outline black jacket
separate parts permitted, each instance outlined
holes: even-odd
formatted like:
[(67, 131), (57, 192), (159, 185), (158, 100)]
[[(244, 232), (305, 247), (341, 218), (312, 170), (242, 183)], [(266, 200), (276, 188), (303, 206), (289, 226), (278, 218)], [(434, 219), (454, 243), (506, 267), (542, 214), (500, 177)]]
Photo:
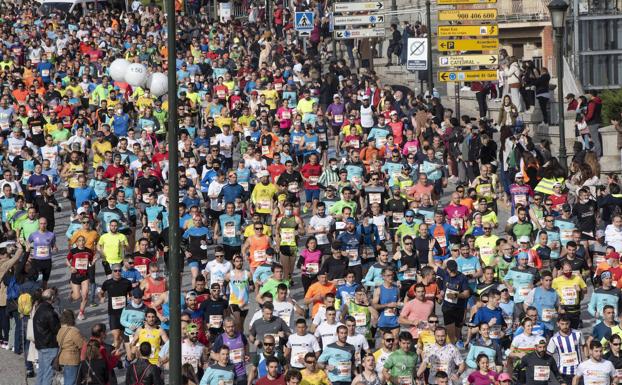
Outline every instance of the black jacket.
[(139, 359), (129, 367), (126, 373), (126, 385), (133, 385), (137, 384), (139, 379), (141, 384), (148, 385), (164, 385), (161, 375), (160, 368), (152, 364), (147, 360), (143, 359)]
[(109, 372), (107, 368), (106, 363), (103, 359), (88, 360), (90, 361), (85, 360), (80, 363), (77, 381), (76, 380), (76, 384), (81, 385), (105, 385), (109, 383)]
[(55, 348), (59, 347), (56, 337), (60, 327), (60, 320), (58, 315), (54, 310), (51, 304), (44, 300), (37, 308), (33, 320), (33, 325), (35, 346), (38, 350), (42, 349)]

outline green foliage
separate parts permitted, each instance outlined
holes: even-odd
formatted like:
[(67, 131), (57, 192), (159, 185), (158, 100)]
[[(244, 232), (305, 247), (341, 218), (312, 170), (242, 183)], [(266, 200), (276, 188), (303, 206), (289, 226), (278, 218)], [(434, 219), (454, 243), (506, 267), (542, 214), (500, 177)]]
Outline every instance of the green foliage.
[(601, 97), (603, 105), (602, 107), (603, 123), (608, 125), (612, 119), (620, 119), (622, 111), (622, 89), (617, 90), (607, 90), (601, 93)]

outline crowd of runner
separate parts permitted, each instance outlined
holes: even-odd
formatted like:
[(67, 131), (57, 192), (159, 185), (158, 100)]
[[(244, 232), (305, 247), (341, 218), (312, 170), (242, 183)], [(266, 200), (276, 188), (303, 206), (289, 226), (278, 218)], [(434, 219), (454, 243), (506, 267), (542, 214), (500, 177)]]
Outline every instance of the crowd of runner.
[[(3, 138), (0, 189), (2, 232), (0, 256), (0, 346), (23, 356), (27, 378), (36, 377), (36, 385), (51, 385), (57, 372), (65, 385), (118, 384), (118, 374), (129, 385), (167, 384), (169, 343), (181, 343), (184, 385), (409, 385), (416, 384), (527, 385), (606, 385), (622, 382), (622, 329), (618, 324), (622, 282), (622, 191), (617, 175), (601, 175), (599, 159), (582, 136), (567, 170), (558, 162), (546, 140), (536, 143), (507, 96), (498, 122), (456, 115), (437, 96), (383, 85), (373, 73), (325, 57), (333, 54), (324, 2), (268, 9), (249, 4), (249, 17), (216, 24), (200, 1), (189, 1), (177, 18), (178, 142), (168, 144), (168, 96), (155, 97), (149, 89), (111, 80), (106, 70), (116, 57), (146, 64), (152, 72), (167, 72), (166, 17), (159, 7), (132, 2), (130, 13), (106, 7), (79, 17), (40, 13), (37, 3), (26, 1), (1, 7), (0, 126)], [(179, 178), (179, 220), (183, 276), (182, 341), (169, 341), (169, 242), (168, 181)], [(291, 14), (306, 7), (318, 15), (306, 52), (292, 30)], [(180, 155), (177, 175), (169, 175), (168, 146), (177, 144)], [(586, 109), (601, 123), (599, 98), (591, 95)], [(107, 323), (91, 321), (106, 312)]]

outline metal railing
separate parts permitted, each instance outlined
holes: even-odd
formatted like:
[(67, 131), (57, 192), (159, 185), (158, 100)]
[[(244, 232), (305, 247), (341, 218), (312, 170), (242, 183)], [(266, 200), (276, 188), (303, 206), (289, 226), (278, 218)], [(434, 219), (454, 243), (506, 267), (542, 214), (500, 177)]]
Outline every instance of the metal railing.
[(547, 6), (550, 0), (498, 0), (497, 4), (498, 14), (497, 20), (500, 22), (513, 22), (536, 21), (542, 21), (551, 20)]

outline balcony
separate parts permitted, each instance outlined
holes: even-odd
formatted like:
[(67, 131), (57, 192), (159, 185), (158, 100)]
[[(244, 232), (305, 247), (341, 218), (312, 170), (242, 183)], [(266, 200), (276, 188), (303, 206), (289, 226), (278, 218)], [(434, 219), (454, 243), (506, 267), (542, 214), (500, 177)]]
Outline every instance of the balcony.
[(540, 21), (546, 21), (550, 20), (549, 12), (547, 6), (550, 0), (497, 0), (498, 17), (498, 23)]

